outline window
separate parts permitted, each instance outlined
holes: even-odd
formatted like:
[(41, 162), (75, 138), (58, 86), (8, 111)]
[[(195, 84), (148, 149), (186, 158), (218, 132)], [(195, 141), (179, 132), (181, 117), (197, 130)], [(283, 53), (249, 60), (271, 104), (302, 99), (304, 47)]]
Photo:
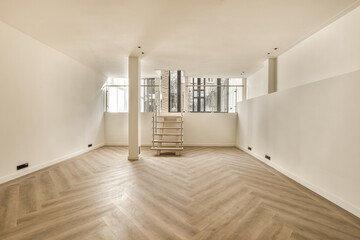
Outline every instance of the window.
[(220, 78), (215, 79), (211, 78), (192, 78), (189, 85), (188, 89), (189, 95), (189, 112), (228, 112), (228, 79)]
[(157, 87), (155, 78), (143, 78), (145, 79), (141, 79), (140, 98), (140, 111), (143, 112), (153, 112), (154, 110), (155, 101), (156, 91), (156, 87)]
[(238, 98), (239, 91), (241, 94), (241, 87), (240, 89), (239, 84), (242, 79), (215, 78), (214, 78), (191, 78), (188, 87), (189, 111), (192, 112), (217, 112), (221, 113), (236, 112), (236, 102), (242, 97)]
[(183, 80), (183, 72), (181, 71), (170, 71), (169, 78), (169, 112), (181, 112), (181, 108), (182, 106), (181, 102), (183, 98), (182, 96), (182, 92), (181, 88)]
[(106, 89), (106, 111), (109, 112), (128, 112), (128, 100), (129, 98), (128, 79), (124, 78), (111, 78), (107, 80)]
[[(188, 112), (217, 112), (221, 113), (236, 112), (236, 103), (242, 99), (242, 79), (214, 78), (190, 78), (187, 88), (188, 94)], [(106, 112), (128, 112), (129, 87), (127, 78), (109, 78), (106, 84)], [(169, 71), (169, 112), (181, 112), (181, 107), (184, 106), (184, 88), (181, 87), (184, 85), (183, 71)], [(140, 112), (153, 112), (155, 103), (156, 95), (160, 94), (158, 89), (159, 83), (157, 79), (153, 78), (143, 78), (140, 82)]]
[(241, 86), (243, 82), (241, 78), (235, 79), (234, 77), (233, 79), (229, 79), (229, 112), (236, 112), (236, 110), (237, 102), (242, 101), (242, 87), (239, 86)]
[[(106, 112), (128, 112), (129, 91), (128, 80), (127, 78), (108, 78), (106, 85)], [(145, 78), (140, 80), (140, 112), (153, 112), (154, 108), (155, 101), (156, 87), (157, 87), (155, 78)]]
[(189, 111), (192, 112), (205, 112), (205, 79), (201, 78), (192, 78), (191, 81), (192, 87), (189, 87), (189, 99), (190, 97), (189, 106)]

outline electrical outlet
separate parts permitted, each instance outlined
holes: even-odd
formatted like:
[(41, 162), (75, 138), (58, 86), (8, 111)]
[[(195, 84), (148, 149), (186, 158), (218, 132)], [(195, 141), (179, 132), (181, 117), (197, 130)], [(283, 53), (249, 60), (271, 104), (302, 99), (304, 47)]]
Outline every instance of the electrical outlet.
[(17, 170), (24, 169), (22, 168), (26, 168), (30, 165), (27, 163), (20, 165), (17, 166)]

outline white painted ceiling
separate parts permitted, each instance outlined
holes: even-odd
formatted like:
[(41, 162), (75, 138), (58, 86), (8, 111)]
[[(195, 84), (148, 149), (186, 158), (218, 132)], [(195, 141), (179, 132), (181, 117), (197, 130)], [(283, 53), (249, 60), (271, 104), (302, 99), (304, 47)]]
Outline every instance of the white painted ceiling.
[[(359, 5), (359, 0), (164, 0), (0, 0), (0, 20), (20, 30), (38, 40), (62, 52), (88, 66), (109, 76), (127, 77), (127, 59), (130, 54), (136, 55), (145, 52), (142, 56), (142, 76), (155, 76), (155, 69), (182, 69), (189, 76), (240, 77), (243, 71), (247, 75), (257, 70), (268, 56), (276, 56), (344, 14)], [(142, 48), (138, 49), (139, 44)]]

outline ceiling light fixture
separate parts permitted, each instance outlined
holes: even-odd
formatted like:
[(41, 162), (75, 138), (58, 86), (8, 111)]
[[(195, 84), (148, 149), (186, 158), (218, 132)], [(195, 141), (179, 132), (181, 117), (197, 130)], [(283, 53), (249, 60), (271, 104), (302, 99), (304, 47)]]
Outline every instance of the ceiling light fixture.
[(274, 50), (277, 50), (279, 48), (274, 48)]
[(141, 53), (144, 54), (144, 52)]
[(141, 47), (142, 46), (138, 46), (139, 50)]

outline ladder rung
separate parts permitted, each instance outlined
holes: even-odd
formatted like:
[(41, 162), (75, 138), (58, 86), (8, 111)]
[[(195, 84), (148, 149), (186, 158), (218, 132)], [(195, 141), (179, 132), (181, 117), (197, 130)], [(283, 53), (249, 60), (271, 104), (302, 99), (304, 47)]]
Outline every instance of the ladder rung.
[(184, 141), (178, 140), (174, 140), (168, 139), (170, 140), (153, 140), (153, 142), (164, 143), (181, 143)]
[(156, 117), (167, 118), (182, 118), (182, 116), (160, 116), (162, 115)]
[[(156, 150), (159, 155), (162, 150), (167, 151), (171, 151), (176, 152), (177, 156), (183, 148), (183, 118), (182, 114), (174, 113), (165, 113), (158, 115), (153, 116), (153, 139), (152, 141), (153, 145), (152, 150)], [(177, 125), (171, 125), (175, 123)], [(168, 129), (171, 131), (166, 131)]]
[(153, 147), (150, 149), (155, 150), (183, 150), (183, 147), (177, 147), (179, 148), (175, 147)]
[(153, 135), (161, 135), (176, 136), (180, 136), (183, 134), (179, 133), (156, 133)]
[(157, 116), (166, 117), (180, 117), (183, 116), (179, 113), (161, 113)]
[(183, 123), (180, 121), (155, 121), (158, 123)]

